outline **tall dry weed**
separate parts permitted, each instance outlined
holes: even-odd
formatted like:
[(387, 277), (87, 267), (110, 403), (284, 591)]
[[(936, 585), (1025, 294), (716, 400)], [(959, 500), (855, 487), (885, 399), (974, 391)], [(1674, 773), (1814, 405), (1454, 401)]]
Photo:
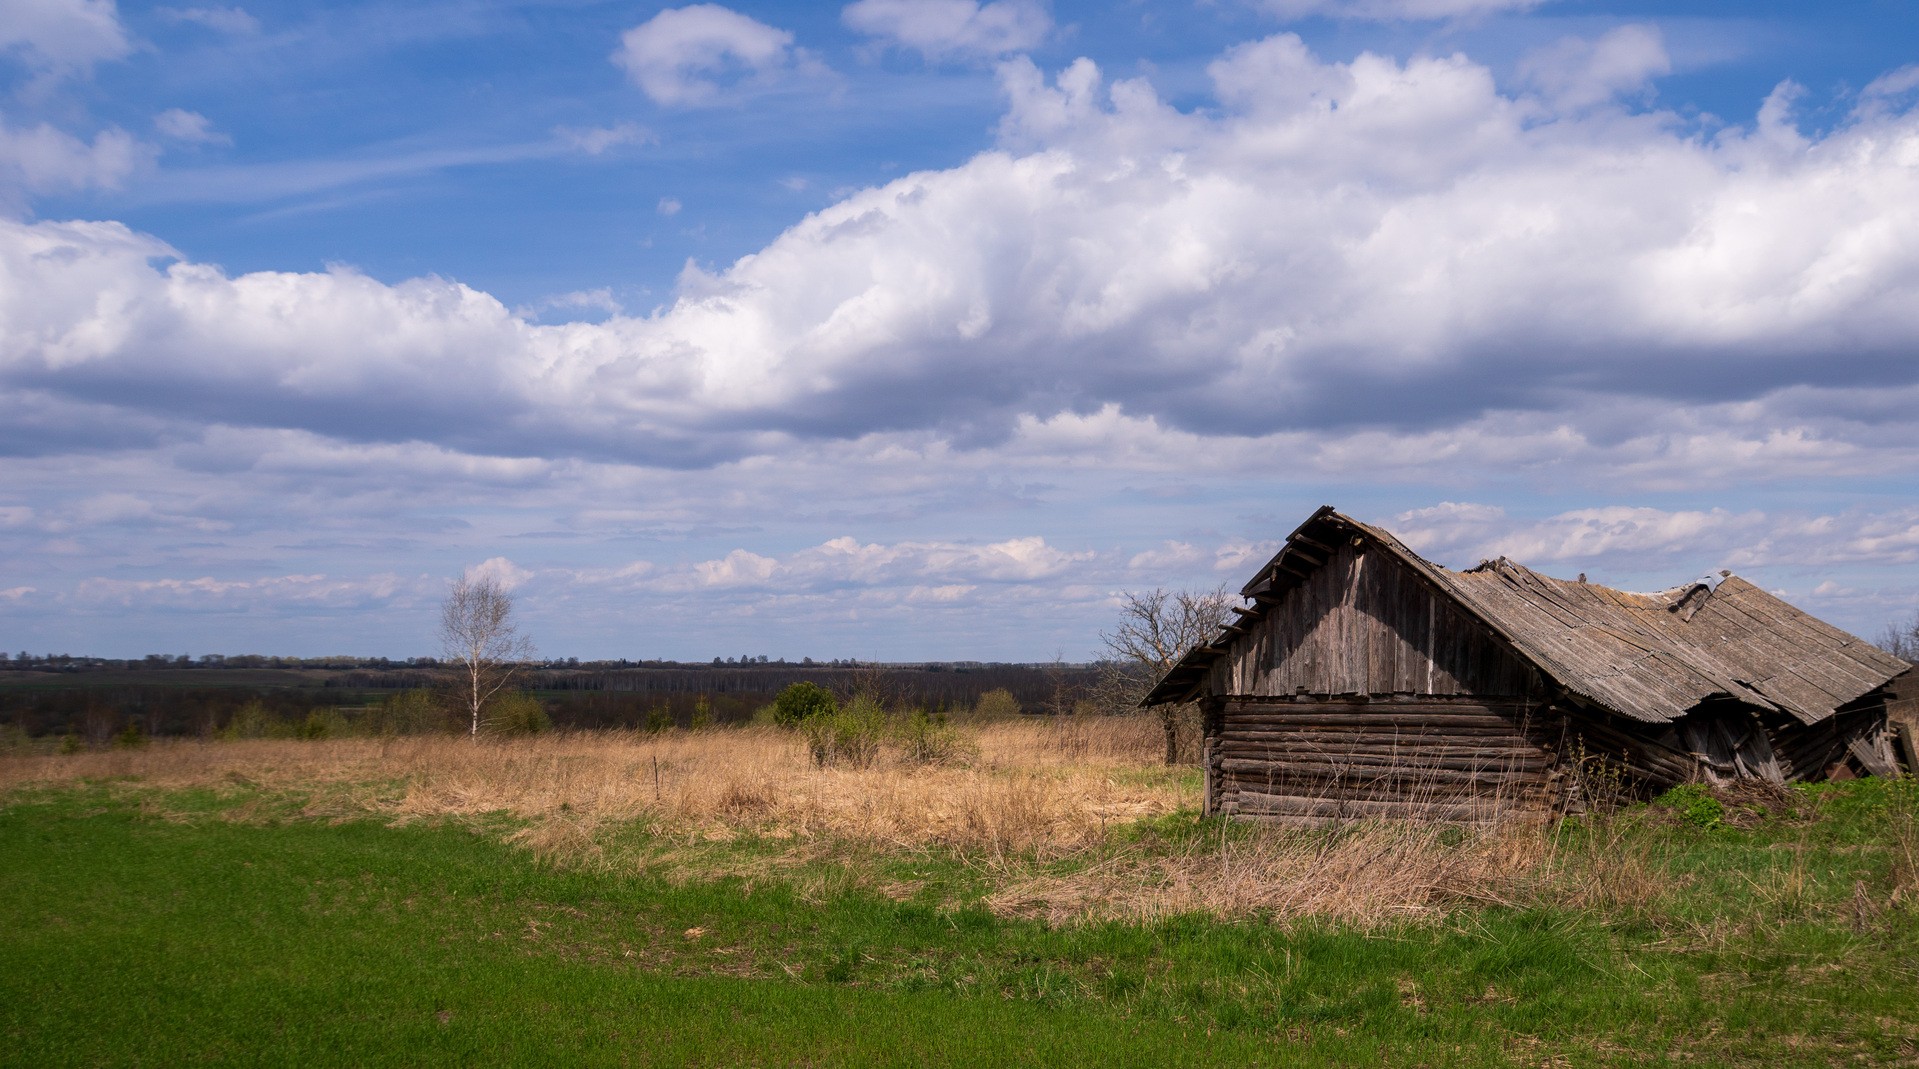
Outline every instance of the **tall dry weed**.
[(1170, 850), (1141, 848), (1126, 850), (1071, 874), (1040, 874), (1008, 882), (988, 899), (997, 910), (1045, 917), (1053, 921), (1080, 918), (1149, 921), (1195, 912), (1226, 916), (1257, 915), (1283, 920), (1309, 917), (1369, 925), (1435, 914), (1462, 904), (1509, 904), (1524, 899), (1537, 888), (1535, 877), (1549, 844), (1538, 825), (1513, 825), (1474, 831), (1410, 823), (1371, 822), (1313, 830), (1264, 825), (1245, 833), (1197, 839)]

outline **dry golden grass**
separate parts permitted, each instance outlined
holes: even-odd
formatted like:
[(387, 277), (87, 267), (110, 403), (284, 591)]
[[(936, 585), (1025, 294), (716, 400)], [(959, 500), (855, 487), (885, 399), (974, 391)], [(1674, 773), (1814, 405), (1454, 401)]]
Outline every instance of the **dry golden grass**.
[[(1243, 827), (1212, 837), (1117, 841), (1113, 833), (1147, 818), (1199, 807), (1194, 774), (1161, 766), (1158, 724), (1145, 718), (1077, 719), (1061, 722), (1003, 721), (963, 726), (979, 756), (962, 766), (914, 765), (886, 758), (869, 768), (815, 767), (798, 735), (772, 728), (746, 727), (697, 732), (564, 734), (481, 742), (443, 737), (306, 741), (161, 742), (141, 750), (0, 758), (0, 792), (89, 781), (118, 781), (162, 811), (168, 790), (198, 789), (252, 798), (223, 812), (241, 821), (290, 811), (317, 819), (375, 818), (395, 823), (506, 814), (519, 825), (509, 838), (555, 863), (647, 867), (686, 880), (724, 875), (855, 882), (906, 895), (848, 854), (871, 857), (944, 848), (958, 849), (986, 882), (986, 904), (995, 911), (1052, 919), (1151, 919), (1198, 911), (1225, 916), (1311, 917), (1367, 924), (1438, 915), (1468, 904), (1520, 901), (1543, 893), (1597, 907), (1635, 908), (1662, 892), (1656, 874), (1633, 858), (1587, 858), (1571, 880), (1549, 829), (1537, 824), (1471, 829), (1381, 822), (1321, 831)], [(610, 850), (618, 829), (638, 824), (654, 833), (649, 851)], [(786, 846), (742, 852), (724, 845), (746, 836)]]
[(141, 750), (0, 758), (0, 788), (125, 777), (163, 789), (250, 789), (307, 795), (306, 814), (324, 817), (373, 816), (397, 821), (501, 813), (534, 823), (553, 821), (589, 835), (606, 822), (643, 822), (659, 830), (722, 837), (744, 834), (861, 840), (890, 847), (948, 845), (999, 853), (1067, 850), (1093, 841), (1115, 824), (1196, 805), (1199, 798), (1175, 773), (1151, 766), (1155, 727), (1139, 719), (1113, 719), (1096, 724), (1001, 721), (968, 729), (980, 755), (962, 767), (878, 762), (870, 768), (814, 767), (794, 733), (753, 726), (702, 732), (562, 734), (474, 743), (463, 738), (431, 737), (305, 741), (160, 742)]
[(1538, 888), (1549, 843), (1537, 825), (1512, 825), (1463, 833), (1432, 825), (1374, 822), (1315, 832), (1268, 828), (1214, 842), (1189, 842), (1169, 851), (1127, 850), (1071, 875), (1033, 874), (1008, 880), (987, 899), (994, 911), (1043, 916), (1055, 922), (1079, 918), (1148, 921), (1199, 911), (1224, 916), (1258, 915), (1281, 920), (1311, 917), (1366, 925), (1436, 915), (1461, 904), (1512, 903)]

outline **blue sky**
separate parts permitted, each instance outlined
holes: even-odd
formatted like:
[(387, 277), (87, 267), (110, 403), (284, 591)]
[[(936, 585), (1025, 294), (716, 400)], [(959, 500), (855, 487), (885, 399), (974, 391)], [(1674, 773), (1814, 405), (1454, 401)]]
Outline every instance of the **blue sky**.
[(848, 5), (509, 3), (115, 5), (107, 0), (0, 0), (0, 645), (39, 652), (430, 653), (432, 607), (452, 574), (482, 567), (513, 583), (532, 635), (550, 655), (1049, 659), (1091, 656), (1120, 590), (1238, 583), (1311, 508), (1329, 501), (1455, 566), (1502, 552), (1547, 571), (1652, 590), (1725, 566), (1869, 637), (1919, 605), (1919, 9), (1910, 4), (1645, 4), (1472, 0), (1241, 0), (1097, 5), (1029, 0), (863, 0)]

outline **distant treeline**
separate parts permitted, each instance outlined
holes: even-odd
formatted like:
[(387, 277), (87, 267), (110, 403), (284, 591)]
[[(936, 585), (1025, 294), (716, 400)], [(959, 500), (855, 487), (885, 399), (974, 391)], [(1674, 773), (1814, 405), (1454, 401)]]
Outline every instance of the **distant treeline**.
[[(108, 658), (84, 655), (0, 651), (0, 670), (21, 669), (49, 671), (125, 670), (239, 669), (396, 670), (439, 667), (443, 662), (433, 657), (389, 658), (338, 655), (306, 658), (252, 654), (234, 655), (148, 654), (140, 658)], [(575, 657), (535, 661), (532, 666), (544, 669), (605, 670), (642, 667), (693, 668), (736, 666), (803, 667), (860, 667), (866, 663), (853, 660), (815, 661), (809, 657), (797, 662), (752, 655), (737, 657), (714, 657), (711, 662), (679, 662), (657, 659), (610, 659), (584, 662)], [(957, 669), (983, 666), (988, 662), (929, 662)]]
[[(454, 680), (450, 670), (430, 663), (391, 662), (384, 666), (321, 667), (309, 659), (278, 659), (290, 664), (231, 664), (174, 664), (149, 668), (144, 662), (21, 667), (17, 660), (0, 667), (0, 725), (31, 737), (70, 736), (96, 746), (132, 730), (143, 736), (213, 736), (230, 729), (237, 718), (266, 716), (287, 725), (326, 722), (348, 726), (377, 722), (381, 708), (406, 691), (444, 692)], [(518, 683), (541, 701), (554, 727), (579, 729), (688, 727), (698, 715), (717, 723), (746, 722), (790, 683), (807, 679), (843, 696), (867, 691), (895, 709), (916, 706), (933, 711), (971, 708), (986, 691), (1006, 689), (1027, 713), (1068, 712), (1092, 693), (1101, 674), (1098, 665), (947, 663), (918, 665), (788, 664), (742, 660), (729, 664), (554, 663), (523, 672)]]

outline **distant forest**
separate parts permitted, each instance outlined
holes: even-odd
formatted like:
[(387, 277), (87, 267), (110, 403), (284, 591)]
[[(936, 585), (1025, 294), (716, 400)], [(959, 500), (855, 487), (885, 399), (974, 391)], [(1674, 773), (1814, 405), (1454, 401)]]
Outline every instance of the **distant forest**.
[[(144, 736), (211, 736), (229, 728), (243, 708), (290, 725), (325, 721), (350, 727), (400, 692), (442, 690), (452, 681), (451, 671), (432, 658), (386, 658), (151, 655), (138, 660), (23, 654), (0, 656), (0, 727), (32, 737), (67, 734), (98, 746), (130, 730)], [(541, 700), (555, 728), (658, 728), (692, 725), (697, 714), (719, 723), (746, 721), (791, 682), (812, 681), (843, 696), (867, 690), (891, 707), (919, 707), (932, 711), (970, 709), (988, 690), (1008, 690), (1027, 713), (1068, 713), (1094, 691), (1102, 673), (1099, 664), (951, 662), (876, 664), (852, 661), (790, 662), (743, 656), (706, 663), (559, 660), (539, 662), (523, 671), (518, 684)]]

